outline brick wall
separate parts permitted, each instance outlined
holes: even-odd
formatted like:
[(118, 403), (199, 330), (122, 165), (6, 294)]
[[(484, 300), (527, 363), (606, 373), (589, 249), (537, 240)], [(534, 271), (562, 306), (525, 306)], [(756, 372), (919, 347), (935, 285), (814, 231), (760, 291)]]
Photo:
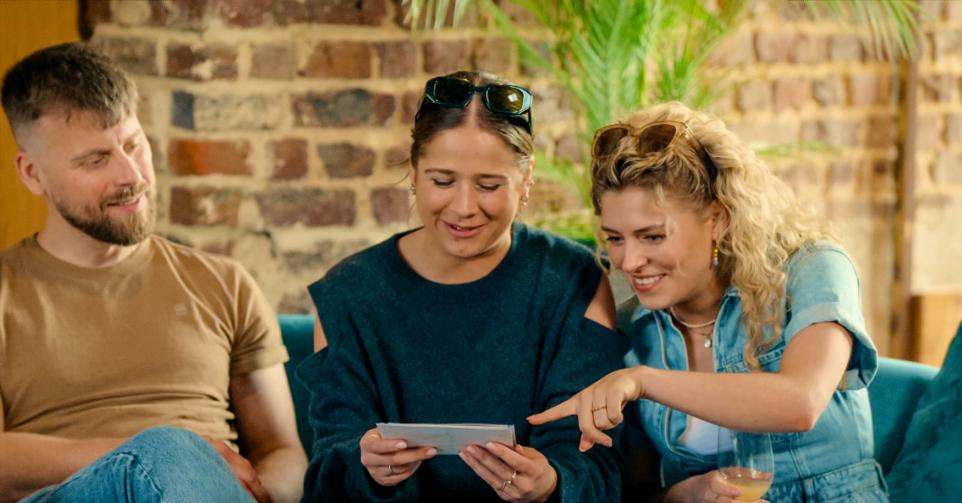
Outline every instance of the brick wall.
[[(304, 311), (310, 307), (303, 288), (342, 257), (409, 226), (406, 160), (410, 125), (423, 83), (430, 76), (462, 68), (490, 70), (530, 86), (536, 94), (535, 117), (540, 148), (570, 157), (578, 156), (565, 96), (542, 75), (521, 65), (513, 47), (477, 18), (457, 28), (412, 34), (404, 23), (399, 0), (170, 0), (163, 2), (90, 2), (85, 17), (94, 27), (94, 41), (133, 72), (142, 92), (141, 117), (155, 150), (160, 202), (160, 232), (196, 246), (232, 255), (249, 268), (281, 311)], [(853, 28), (811, 19), (804, 11), (781, 2), (755, 2), (743, 27), (712, 54), (712, 72), (730, 89), (712, 109), (753, 146), (815, 141), (832, 146), (832, 151), (806, 150), (769, 158), (770, 165), (827, 219), (855, 258), (862, 277), (863, 299), (869, 327), (884, 352), (891, 326), (898, 135), (902, 73), (897, 65), (872, 59)], [(962, 3), (926, 2), (926, 50), (920, 66), (918, 217), (914, 289), (962, 288), (962, 243), (954, 231), (962, 226), (962, 106), (958, 84), (962, 75)], [(541, 183), (533, 212), (564, 208), (573, 202)]]

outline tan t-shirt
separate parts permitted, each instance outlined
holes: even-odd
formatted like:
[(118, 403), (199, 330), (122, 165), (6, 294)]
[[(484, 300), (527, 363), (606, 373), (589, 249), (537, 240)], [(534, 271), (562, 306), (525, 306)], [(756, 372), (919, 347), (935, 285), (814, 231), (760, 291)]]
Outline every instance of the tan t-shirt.
[(221, 440), (236, 440), (228, 393), (229, 377), (287, 361), (287, 352), (282, 344), (275, 314), (249, 274), (237, 262), (174, 244), (156, 236), (145, 240), (131, 256), (115, 266), (96, 269), (73, 266), (50, 255), (31, 237), (0, 253), (0, 396), (4, 409), (6, 431), (45, 434), (74, 438), (129, 436), (156, 425), (178, 426)]

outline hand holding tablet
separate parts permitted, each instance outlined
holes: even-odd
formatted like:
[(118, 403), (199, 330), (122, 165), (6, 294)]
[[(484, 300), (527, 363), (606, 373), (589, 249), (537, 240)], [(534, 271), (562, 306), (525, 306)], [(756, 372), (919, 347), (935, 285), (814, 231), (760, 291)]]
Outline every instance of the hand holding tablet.
[(440, 455), (456, 455), (463, 449), (470, 445), (484, 445), (490, 442), (496, 442), (510, 447), (516, 444), (514, 425), (484, 424), (430, 424), (408, 423), (377, 423), (377, 429), (382, 438), (403, 440), (410, 446), (426, 446), (435, 447)]

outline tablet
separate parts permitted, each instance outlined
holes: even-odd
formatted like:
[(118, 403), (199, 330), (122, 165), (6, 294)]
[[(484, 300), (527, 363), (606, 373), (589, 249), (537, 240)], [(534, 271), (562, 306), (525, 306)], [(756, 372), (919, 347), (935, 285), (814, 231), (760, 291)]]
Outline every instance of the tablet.
[(497, 442), (510, 447), (516, 444), (514, 425), (488, 424), (429, 424), (407, 423), (377, 423), (377, 429), (383, 439), (402, 439), (411, 447), (429, 446), (437, 449), (439, 455), (456, 455), (463, 449), (469, 445), (483, 445), (489, 442)]

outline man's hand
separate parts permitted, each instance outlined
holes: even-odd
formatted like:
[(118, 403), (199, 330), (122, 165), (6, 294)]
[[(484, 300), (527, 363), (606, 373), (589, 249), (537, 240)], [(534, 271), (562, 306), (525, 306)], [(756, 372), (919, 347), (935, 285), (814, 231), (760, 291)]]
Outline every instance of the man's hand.
[(265, 489), (251, 463), (245, 458), (230, 448), (226, 443), (217, 441), (206, 435), (202, 437), (222, 456), (242, 485), (258, 503), (271, 503), (272, 500), (269, 494)]

